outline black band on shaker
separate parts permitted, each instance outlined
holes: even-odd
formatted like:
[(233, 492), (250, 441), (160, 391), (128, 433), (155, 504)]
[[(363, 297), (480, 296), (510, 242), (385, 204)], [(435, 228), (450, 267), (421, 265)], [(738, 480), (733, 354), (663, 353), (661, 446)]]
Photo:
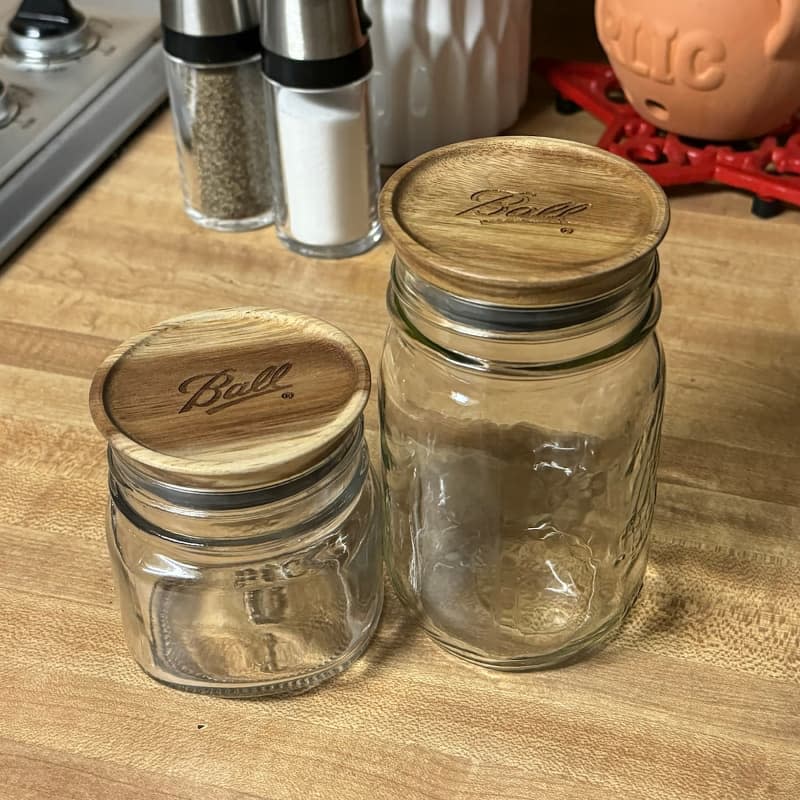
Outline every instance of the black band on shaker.
[(336, 58), (316, 60), (295, 60), (264, 50), (262, 56), (262, 69), (265, 76), (283, 86), (300, 89), (330, 89), (353, 83), (367, 76), (371, 71), (373, 64), (370, 44), (368, 40), (360, 49)]
[(203, 65), (228, 64), (251, 59), (260, 52), (260, 40), (258, 26), (237, 33), (215, 36), (195, 36), (185, 34), (163, 27), (163, 43), (166, 53), (175, 58), (192, 64)]

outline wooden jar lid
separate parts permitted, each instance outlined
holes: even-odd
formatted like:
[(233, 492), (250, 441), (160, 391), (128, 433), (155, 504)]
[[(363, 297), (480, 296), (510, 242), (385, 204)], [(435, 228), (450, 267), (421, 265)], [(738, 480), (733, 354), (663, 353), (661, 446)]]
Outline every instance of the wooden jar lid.
[(164, 482), (208, 490), (237, 491), (281, 483), (314, 467), (338, 446), (360, 418), (370, 392), (370, 373), (366, 358), (350, 337), (326, 322), (287, 311), (256, 308), (238, 308), (197, 313), (169, 320), (124, 343), (99, 366), (90, 390), (90, 406), (94, 422), (116, 452), (133, 462), (136, 467)]
[(426, 281), (457, 296), (488, 304), (518, 307), (550, 306), (580, 302), (612, 292), (647, 269), (669, 222), (669, 205), (661, 188), (634, 164), (598, 148), (565, 140), (520, 136), (489, 138), (458, 143), (426, 153), (398, 170), (384, 187), (380, 204), (382, 223), (404, 264)]

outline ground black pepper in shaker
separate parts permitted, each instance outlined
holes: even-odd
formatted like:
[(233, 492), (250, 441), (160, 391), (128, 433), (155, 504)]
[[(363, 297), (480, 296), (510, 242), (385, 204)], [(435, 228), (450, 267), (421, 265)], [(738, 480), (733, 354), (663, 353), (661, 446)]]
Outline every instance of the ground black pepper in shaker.
[(272, 223), (272, 195), (270, 183), (266, 119), (266, 103), (260, 69), (260, 51), (257, 14), (254, 3), (249, 0), (161, 0), (168, 82), (182, 176), (186, 213), (203, 227), (226, 231), (250, 230)]

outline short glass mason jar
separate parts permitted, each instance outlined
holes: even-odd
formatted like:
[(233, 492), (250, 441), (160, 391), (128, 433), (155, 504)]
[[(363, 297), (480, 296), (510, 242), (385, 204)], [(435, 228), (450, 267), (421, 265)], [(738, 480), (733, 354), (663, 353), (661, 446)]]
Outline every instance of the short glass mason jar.
[[(175, 319), (124, 345), (101, 367), (92, 389), (92, 407), (98, 427), (110, 438), (107, 541), (118, 591), (125, 638), (136, 661), (152, 678), (179, 689), (230, 696), (300, 693), (345, 669), (365, 650), (378, 622), (382, 605), (382, 505), (363, 435), (362, 413), (370, 378), (363, 355), (347, 337), (324, 323), (284, 312), (241, 309)], [(189, 349), (180, 356), (188, 371), (159, 378), (158, 364), (181, 343)], [(215, 346), (224, 352), (225, 369), (196, 372)], [(257, 335), (261, 347), (250, 355), (233, 334)], [(127, 400), (146, 372), (157, 385)], [(189, 427), (194, 429), (194, 441), (183, 439)]]
[(553, 140), (511, 137), (462, 143), (426, 154), (396, 173), (381, 198), (383, 223), (397, 250), (387, 298), (391, 317), (381, 366), (379, 398), (387, 523), (386, 562), (401, 601), (439, 644), (454, 654), (488, 667), (507, 670), (544, 668), (568, 661), (602, 643), (618, 628), (642, 587), (656, 492), (656, 472), (664, 396), (664, 356), (654, 330), (661, 311), (656, 248), (668, 225), (668, 207), (660, 189), (630, 163), (587, 146)]

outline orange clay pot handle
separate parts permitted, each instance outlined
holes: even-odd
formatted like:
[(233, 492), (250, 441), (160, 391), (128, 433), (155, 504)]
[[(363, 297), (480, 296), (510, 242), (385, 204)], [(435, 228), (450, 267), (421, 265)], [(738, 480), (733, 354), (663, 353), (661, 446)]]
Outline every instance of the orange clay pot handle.
[(766, 41), (766, 54), (772, 59), (800, 58), (800, 0), (778, 0), (780, 9), (778, 21), (769, 32)]

